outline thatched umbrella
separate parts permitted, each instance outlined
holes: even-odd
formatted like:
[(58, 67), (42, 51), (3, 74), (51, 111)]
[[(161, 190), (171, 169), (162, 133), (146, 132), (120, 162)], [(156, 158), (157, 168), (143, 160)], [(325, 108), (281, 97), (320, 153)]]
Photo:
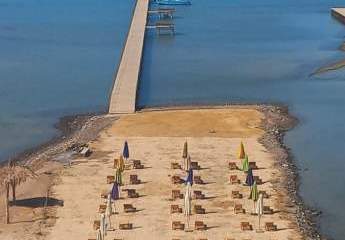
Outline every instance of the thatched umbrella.
[(16, 187), (27, 180), (28, 178), (32, 178), (37, 176), (34, 172), (27, 167), (18, 165), (13, 161), (9, 161), (9, 162), (8, 166), (1, 169), (0, 174), (0, 185), (5, 188), (6, 193), (5, 196), (6, 218), (6, 224), (8, 224), (10, 219), (9, 212), (9, 196), (10, 188), (12, 188), (12, 200), (15, 205), (16, 199)]

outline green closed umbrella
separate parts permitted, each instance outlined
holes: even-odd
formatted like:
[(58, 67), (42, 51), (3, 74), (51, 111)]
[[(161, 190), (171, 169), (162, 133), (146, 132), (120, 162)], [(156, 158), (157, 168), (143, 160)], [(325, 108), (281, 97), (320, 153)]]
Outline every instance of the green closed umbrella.
[(258, 199), (259, 196), (256, 182), (255, 180), (253, 185), (252, 185), (250, 194), (249, 199), (253, 200), (254, 212), (255, 210), (255, 204)]
[(247, 172), (249, 169), (249, 161), (248, 156), (247, 154), (242, 162), (242, 166), (241, 170), (245, 172)]
[(122, 173), (121, 169), (116, 169), (115, 176), (115, 182), (116, 182), (120, 185), (122, 185)]

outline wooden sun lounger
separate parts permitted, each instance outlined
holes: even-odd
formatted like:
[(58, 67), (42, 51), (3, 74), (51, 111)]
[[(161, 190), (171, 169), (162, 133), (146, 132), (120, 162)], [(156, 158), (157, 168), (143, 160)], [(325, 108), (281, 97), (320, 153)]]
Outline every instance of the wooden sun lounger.
[(194, 229), (197, 230), (207, 230), (207, 225), (203, 223), (205, 222), (202, 221), (195, 221), (195, 225)]
[(132, 206), (134, 205), (131, 204), (123, 204), (125, 214), (126, 213), (131, 213), (136, 212), (136, 208)]
[(201, 176), (194, 176), (194, 183), (197, 184), (201, 184), (199, 185), (205, 184), (203, 180), (202, 181)]
[(269, 195), (265, 192), (267, 191), (258, 191), (260, 192), (258, 193), (263, 195), (263, 198), (269, 198)]
[(251, 224), (248, 223), (250, 222), (241, 222), (241, 230), (244, 231), (251, 231), (253, 229)]
[(194, 162), (192, 161), (190, 166), (192, 166), (190, 167), (194, 170), (200, 170), (201, 168), (198, 163), (199, 162)]
[(139, 195), (136, 191), (135, 189), (123, 189), (123, 191), (127, 191), (128, 198), (138, 198), (139, 196)]
[(179, 205), (171, 205), (171, 212), (170, 210), (171, 214), (178, 213), (182, 213), (182, 209), (183, 208), (179, 207)]
[(239, 184), (240, 182), (240, 181), (237, 176), (238, 175), (230, 175), (229, 180), (230, 180), (230, 184)]
[(172, 190), (172, 199), (174, 200), (179, 199), (183, 199), (183, 194), (181, 194), (180, 190)]
[(196, 214), (205, 214), (206, 212), (204, 208), (203, 209), (201, 205), (194, 205), (194, 210)]
[(243, 197), (244, 196), (240, 193), (238, 192), (240, 191), (232, 191), (231, 195), (233, 199), (242, 199)]
[(257, 183), (255, 184), (261, 185), (259, 184), (263, 184), (263, 182), (260, 178), (259, 176), (254, 176), (254, 181)]
[(197, 199), (205, 199), (205, 195), (201, 193), (203, 192), (202, 191), (196, 190), (194, 192), (193, 190), (194, 196), (194, 198)]
[(101, 198), (106, 199), (107, 199), (109, 192), (102, 192), (101, 194)]
[(240, 214), (245, 213), (245, 209), (243, 209), (242, 204), (235, 204), (234, 207), (234, 213), (237, 214), (242, 213)]
[(249, 162), (249, 168), (251, 168), (253, 170), (259, 169), (258, 168), (256, 164), (256, 162)]
[(93, 224), (93, 228), (94, 230), (98, 230), (100, 227), (100, 220), (95, 220)]
[(171, 180), (173, 184), (180, 184), (184, 183), (184, 180), (179, 177), (180, 176), (175, 175), (171, 177)]
[(181, 169), (181, 165), (177, 163), (172, 162), (171, 165), (171, 169)]
[(99, 213), (105, 213), (106, 210), (106, 206), (107, 205), (103, 204), (99, 206)]
[(277, 226), (272, 222), (266, 222), (265, 225), (265, 230), (268, 231), (277, 231)]
[(184, 230), (185, 226), (185, 224), (183, 224), (179, 221), (173, 221), (172, 224), (172, 230)]
[(107, 176), (107, 184), (111, 184), (115, 182), (115, 176), (110, 175), (112, 176)]
[(263, 214), (265, 214), (270, 215), (274, 213), (273, 209), (272, 209), (268, 206), (264, 206), (263, 209)]
[(141, 182), (138, 178), (138, 176), (136, 175), (130, 175), (130, 184), (137, 185), (135, 184), (140, 184)]
[(229, 169), (232, 170), (237, 170), (238, 168), (235, 162), (229, 162)]
[(120, 223), (119, 225), (119, 229), (122, 230), (129, 230), (133, 229), (133, 224), (131, 223)]
[(142, 162), (139, 160), (133, 160), (133, 169), (143, 169), (144, 167), (144, 165), (140, 163)]

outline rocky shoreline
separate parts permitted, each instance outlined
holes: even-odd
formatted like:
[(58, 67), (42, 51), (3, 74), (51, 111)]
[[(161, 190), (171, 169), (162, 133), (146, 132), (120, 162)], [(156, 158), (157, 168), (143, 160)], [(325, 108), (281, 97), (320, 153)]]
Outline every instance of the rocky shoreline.
[(303, 201), (298, 191), (300, 182), (299, 179), (298, 169), (290, 149), (287, 148), (284, 143), (284, 137), (286, 132), (294, 127), (298, 124), (298, 120), (289, 114), (287, 106), (259, 106), (258, 109), (265, 115), (265, 119), (262, 124), (262, 127), (266, 132), (260, 141), (269, 151), (273, 153), (276, 158), (277, 166), (284, 170), (284, 180), (279, 185), (275, 186), (277, 188), (282, 187), (287, 190), (289, 199), (290, 202), (295, 205), (296, 211), (296, 219), (299, 229), (306, 239), (314, 240), (315, 239), (326, 240), (326, 238), (320, 234), (318, 223), (321, 212), (315, 209), (308, 207)]
[[(79, 114), (81, 115), (68, 116), (62, 117), (55, 126), (60, 131), (60, 135), (53, 138), (47, 142), (22, 152), (10, 159), (16, 161), (17, 161), (24, 165), (29, 166), (34, 170), (39, 169), (45, 161), (52, 158), (58, 154), (65, 152), (75, 144), (86, 143), (96, 138), (100, 131), (111, 124), (116, 118), (103, 114)], [(5, 165), (9, 159), (7, 161), (1, 162), (1, 165)]]

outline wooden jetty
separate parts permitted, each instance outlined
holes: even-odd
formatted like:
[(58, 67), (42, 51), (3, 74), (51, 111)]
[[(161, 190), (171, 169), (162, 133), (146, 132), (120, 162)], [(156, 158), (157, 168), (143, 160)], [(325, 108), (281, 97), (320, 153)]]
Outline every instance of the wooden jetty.
[(130, 27), (117, 71), (116, 75), (114, 78), (114, 82), (110, 97), (109, 109), (109, 113), (113, 114), (134, 113), (136, 109), (136, 97), (138, 81), (140, 73), (141, 61), (143, 52), (144, 40), (147, 22), (148, 9), (149, 5), (149, 0), (137, 0), (134, 10)]
[(158, 15), (159, 19), (168, 18), (173, 19), (173, 15), (175, 11), (175, 8), (160, 8), (156, 9), (150, 10), (149, 9), (148, 14), (154, 15)]
[(331, 15), (341, 22), (345, 24), (345, 6), (344, 8), (338, 7), (340, 8), (332, 8), (331, 11)]
[(175, 33), (175, 24), (170, 21), (163, 20), (159, 20), (153, 25), (149, 25), (145, 28), (152, 29), (156, 29), (157, 33), (160, 34), (168, 32), (172, 34), (173, 36)]

